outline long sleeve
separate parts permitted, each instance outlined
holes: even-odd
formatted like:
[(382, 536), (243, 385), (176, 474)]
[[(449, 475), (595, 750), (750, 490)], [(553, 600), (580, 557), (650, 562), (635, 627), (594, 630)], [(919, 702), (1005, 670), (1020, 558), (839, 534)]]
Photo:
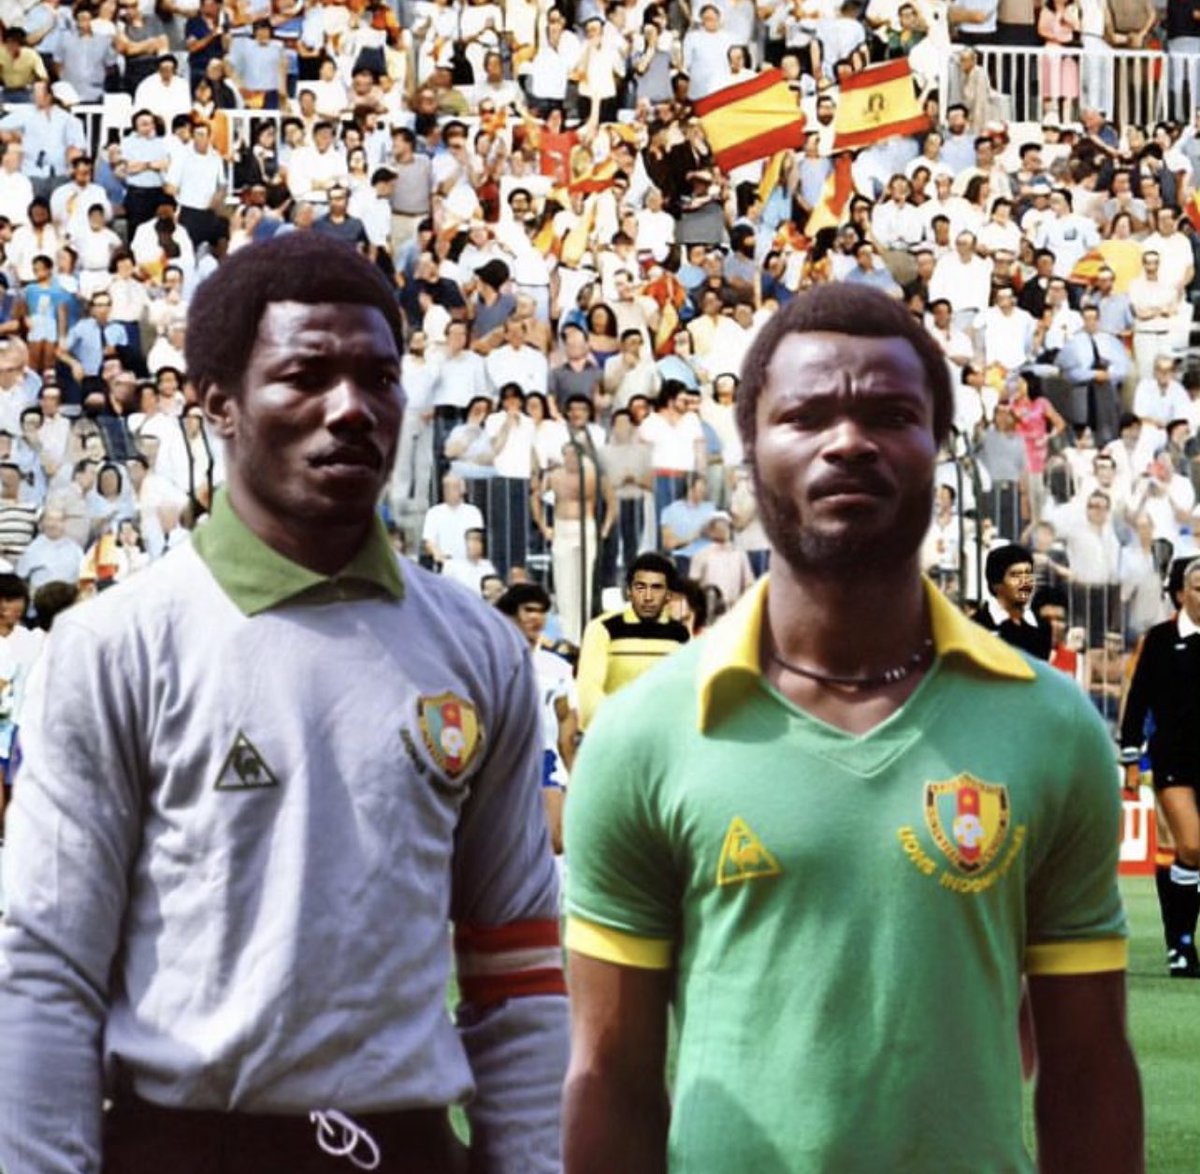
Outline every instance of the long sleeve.
[(0, 932), (0, 1148), (0, 1169), (27, 1174), (96, 1174), (100, 1168), (100, 1137), (103, 1090), (101, 1043), (109, 996), (109, 977), (126, 908), (127, 878), (140, 835), (139, 757), (132, 742), (143, 725), (121, 688), (129, 670), (83, 626), (64, 620), (32, 674), (21, 734), (25, 762), (15, 786), (4, 865), (7, 911)]
[(472, 1169), (483, 1174), (556, 1174), (561, 1168), (561, 1090), (568, 1054), (567, 1006), (561, 960), (558, 887), (540, 795), (542, 748), (539, 702), (530, 658), (523, 654), (502, 692), (507, 701), (501, 723), (492, 732), (488, 759), (475, 782), (459, 824), (455, 854), (453, 916), (462, 1002), (457, 1013), (460, 1032), (476, 1084), (476, 1095), (467, 1108), (472, 1130)]
[[(1057, 362), (1064, 378), (1073, 383), (1087, 382), (1090, 378), (1092, 370), (1091, 353), (1085, 355), (1085, 346), (1078, 341), (1081, 336), (1077, 336), (1066, 343), (1059, 352)], [(1090, 346), (1086, 348), (1090, 353)]]
[(604, 697), (607, 671), (610, 637), (607, 628), (598, 620), (593, 620), (585, 629), (581, 646), (577, 674), (580, 724), (582, 729), (587, 729)]
[(1121, 723), (1120, 736), (1121, 759), (1125, 763), (1136, 762), (1145, 739), (1144, 725), (1151, 706), (1151, 697), (1158, 658), (1156, 633), (1153, 629), (1144, 639), (1125, 702)]
[(1125, 347), (1116, 340), (1112, 340), (1112, 344), (1106, 347), (1110, 374), (1113, 382), (1119, 385), (1128, 377), (1132, 369), (1132, 363), (1128, 352)]

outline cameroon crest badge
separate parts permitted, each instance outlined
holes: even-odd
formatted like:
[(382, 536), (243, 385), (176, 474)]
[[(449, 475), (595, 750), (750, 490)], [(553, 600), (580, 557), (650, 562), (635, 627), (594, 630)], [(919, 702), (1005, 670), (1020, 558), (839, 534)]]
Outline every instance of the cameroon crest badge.
[(964, 772), (950, 780), (927, 783), (925, 789), (925, 820), (935, 843), (951, 863), (962, 873), (974, 874), (987, 867), (993, 860), (1004, 843), (1009, 826), (1010, 808), (1007, 789), (1003, 785), (984, 782)]
[(418, 702), (418, 722), (425, 744), (435, 761), (448, 778), (454, 779), (463, 774), (478, 754), (483, 742), (483, 731), (475, 707), (467, 700), (448, 692), (430, 697), (421, 697)]

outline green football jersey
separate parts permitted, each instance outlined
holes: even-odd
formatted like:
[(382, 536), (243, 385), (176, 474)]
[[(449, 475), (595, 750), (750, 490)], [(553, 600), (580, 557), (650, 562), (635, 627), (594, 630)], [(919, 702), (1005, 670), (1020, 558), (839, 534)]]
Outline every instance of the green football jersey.
[(1034, 1169), (1023, 1143), (1018, 1016), (1022, 973), (1082, 973), (1124, 969), (1126, 928), (1116, 881), (1120, 798), (1114, 751), (1103, 725), (1074, 682), (1023, 657), (957, 613), (931, 586), (928, 593), (938, 658), (901, 710), (864, 736), (851, 735), (810, 717), (770, 686), (759, 671), (759, 643), (766, 592), (763, 584), (712, 632), (609, 701), (581, 748), (567, 808), (568, 944), (580, 953), (634, 966), (675, 967), (679, 1048), (669, 1147), (671, 1172), (990, 1174)]

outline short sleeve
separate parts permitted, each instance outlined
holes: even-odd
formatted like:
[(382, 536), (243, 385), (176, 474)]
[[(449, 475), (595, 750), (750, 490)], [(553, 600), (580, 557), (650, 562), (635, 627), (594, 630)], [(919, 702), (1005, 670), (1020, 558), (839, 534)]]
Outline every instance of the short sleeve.
[(1067, 975), (1126, 969), (1128, 927), (1118, 887), (1118, 869), (1121, 798), (1113, 745), (1101, 721), (1079, 701), (1074, 752), (1061, 760), (1070, 764), (1071, 777), (1049, 842), (1041, 846), (1028, 881), (1028, 922), (1025, 963), (1028, 974)]
[(628, 965), (664, 970), (671, 965), (672, 947), (678, 931), (679, 888), (670, 845), (659, 807), (661, 776), (655, 761), (663, 755), (661, 713), (635, 702), (640, 690), (635, 686), (608, 700), (589, 731), (575, 764), (565, 816), (565, 854), (570, 863), (567, 875), (567, 945), (580, 953)]

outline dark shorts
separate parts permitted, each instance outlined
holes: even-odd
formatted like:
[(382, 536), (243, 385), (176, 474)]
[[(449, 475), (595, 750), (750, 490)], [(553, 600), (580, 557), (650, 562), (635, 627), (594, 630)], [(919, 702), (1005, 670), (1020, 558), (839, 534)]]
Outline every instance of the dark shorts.
[(1200, 803), (1200, 778), (1193, 776), (1186, 776), (1153, 770), (1151, 774), (1154, 791), (1157, 793), (1170, 788), (1188, 788), (1192, 790)]
[[(325, 1132), (326, 1142), (341, 1155), (328, 1152), (318, 1144), (318, 1127), (305, 1116), (262, 1115), (167, 1109), (127, 1095), (105, 1117), (103, 1174), (270, 1174), (351, 1174), (360, 1169), (345, 1152), (350, 1146), (364, 1162), (370, 1155), (370, 1145), (333, 1125)], [(468, 1168), (467, 1150), (453, 1133), (446, 1110), (415, 1110), (406, 1112), (346, 1114), (378, 1147), (379, 1159), (375, 1174), (465, 1174)]]

